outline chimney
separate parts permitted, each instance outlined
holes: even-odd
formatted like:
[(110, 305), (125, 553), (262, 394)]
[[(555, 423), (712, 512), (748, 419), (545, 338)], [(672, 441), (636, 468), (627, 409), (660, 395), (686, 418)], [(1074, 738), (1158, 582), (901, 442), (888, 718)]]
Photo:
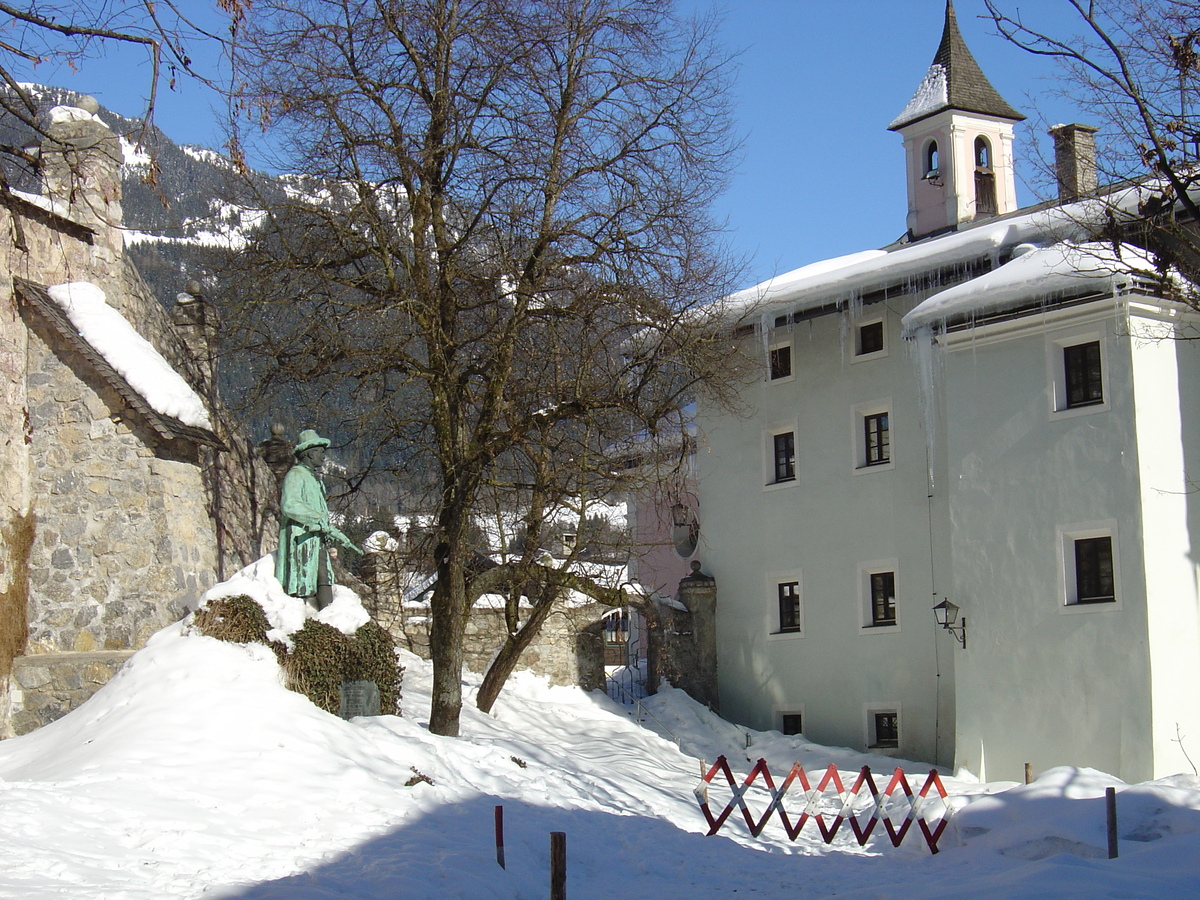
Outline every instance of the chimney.
[(1055, 167), (1060, 201), (1067, 202), (1076, 200), (1095, 191), (1097, 187), (1095, 136), (1097, 128), (1077, 123), (1053, 126), (1049, 132), (1054, 139), (1055, 153)]
[(219, 327), (219, 321), (215, 308), (204, 298), (200, 282), (191, 279), (176, 297), (176, 303), (172, 312), (172, 321), (183, 340), (196, 366), (205, 398), (211, 402), (215, 400), (216, 388), (214, 375), (215, 345)]

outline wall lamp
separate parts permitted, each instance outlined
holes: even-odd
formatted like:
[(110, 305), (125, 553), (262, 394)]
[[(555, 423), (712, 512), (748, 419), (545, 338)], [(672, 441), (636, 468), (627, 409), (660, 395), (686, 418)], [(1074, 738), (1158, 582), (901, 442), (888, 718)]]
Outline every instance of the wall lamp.
[(949, 600), (945, 600), (932, 608), (937, 624), (952, 634), (959, 642), (964, 650), (966, 645), (966, 623), (965, 616), (959, 619), (960, 607)]

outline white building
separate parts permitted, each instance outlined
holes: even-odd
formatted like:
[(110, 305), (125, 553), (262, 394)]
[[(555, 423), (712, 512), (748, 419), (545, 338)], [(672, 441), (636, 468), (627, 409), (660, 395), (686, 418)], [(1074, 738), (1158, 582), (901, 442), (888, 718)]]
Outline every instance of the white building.
[[(1192, 546), (1200, 532), (1200, 497), (1187, 472), (1200, 450), (1200, 345), (1169, 339), (1191, 330), (1196, 318), (1156, 295), (1152, 279), (1138, 274), (1140, 251), (1087, 244), (1089, 202), (1016, 210), (1011, 128), (1021, 118), (989, 84), (965, 48), (950, 3), (936, 59), (911, 102), (890, 127), (904, 138), (909, 195), (908, 238), (893, 246), (807, 266), (744, 293), (763, 313), (740, 337), (765, 360), (763, 379), (748, 390), (752, 418), (700, 408), (701, 559), (716, 581), (721, 713), (752, 727), (802, 731), (810, 739), (962, 767), (988, 779), (1020, 779), (1027, 761), (1038, 771), (1060, 764), (1093, 766), (1135, 781), (1182, 771), (1200, 754), (1200, 595)], [(1062, 156), (1085, 163), (1066, 195), (1087, 191), (1090, 129), (1071, 125), (1060, 132)], [(931, 608), (946, 600), (960, 607), (964, 627), (950, 633), (937, 625)]]

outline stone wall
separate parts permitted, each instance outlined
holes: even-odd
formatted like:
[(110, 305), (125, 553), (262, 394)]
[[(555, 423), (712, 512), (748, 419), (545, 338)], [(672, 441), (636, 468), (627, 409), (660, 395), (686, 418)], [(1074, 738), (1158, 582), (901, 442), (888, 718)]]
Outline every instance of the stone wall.
[[(547, 678), (553, 685), (578, 685), (586, 690), (603, 689), (605, 684), (603, 635), (599, 621), (610, 608), (597, 603), (584, 606), (563, 608), (551, 613), (538, 636), (522, 655), (519, 666)], [(485, 673), (492, 660), (505, 641), (507, 633), (503, 609), (475, 608), (466, 627), (464, 646), (464, 661), (467, 669), (480, 674)], [(388, 629), (397, 643), (425, 659), (429, 658), (429, 616), (416, 614), (392, 621)]]
[(12, 677), (13, 685), (10, 715), (13, 732), (18, 735), (27, 733), (58, 718), (80, 705), (112, 678), (134, 651), (101, 651), (84, 653), (44, 653), (25, 656), (16, 660)]
[(716, 581), (699, 573), (700, 565), (697, 560), (693, 565), (693, 573), (679, 581), (678, 602), (656, 603), (649, 612), (651, 639), (651, 687), (657, 689), (656, 681), (666, 679), (672, 686), (685, 690), (691, 697), (713, 709), (718, 709), (716, 640)]
[(128, 405), (125, 397), (35, 314), (19, 311), (13, 287), (14, 275), (44, 286), (83, 280), (100, 286), (109, 301), (203, 397), (213, 401), (210, 330), (177, 325), (124, 257), (120, 215), (119, 145), (112, 133), (92, 119), (54, 123), (49, 130), (61, 143), (46, 143), (42, 157), (47, 196), (58, 205), (34, 198), (0, 206), (0, 397), (0, 703), (0, 737), (31, 730), (83, 702), (148, 636), (181, 616), (217, 578), (258, 558), (274, 537), (275, 480), (235, 424), (213, 403), (214, 430), (229, 449), (217, 451), (180, 440), (166, 441)]

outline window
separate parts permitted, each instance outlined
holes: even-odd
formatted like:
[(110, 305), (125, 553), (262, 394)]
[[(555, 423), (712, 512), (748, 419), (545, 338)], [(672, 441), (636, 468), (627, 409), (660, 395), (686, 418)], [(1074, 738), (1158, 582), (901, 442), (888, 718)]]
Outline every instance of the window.
[(872, 626), (896, 625), (895, 584), (895, 575), (893, 571), (869, 573), (870, 606), (870, 620)]
[(778, 632), (783, 633), (792, 633), (801, 631), (801, 611), (799, 585), (799, 581), (789, 581), (777, 583), (778, 605), (779, 618), (778, 623)]
[(1102, 380), (1102, 368), (1100, 342), (1098, 340), (1063, 347), (1063, 366), (1065, 385), (1066, 409), (1074, 408), (1102, 403), (1104, 399)]
[(930, 179), (937, 177), (940, 173), (939, 164), (939, 153), (937, 141), (931, 141), (926, 146), (924, 157), (924, 169), (923, 178)]
[(977, 168), (990, 170), (992, 168), (991, 157), (991, 147), (986, 137), (982, 136), (978, 136), (975, 140), (974, 144), (975, 158), (975, 164)]
[(772, 435), (773, 455), (773, 483), (780, 483), (794, 481), (796, 476), (795, 467), (795, 431), (785, 431)]
[(899, 714), (893, 710), (888, 711), (873, 711), (871, 714), (872, 740), (868, 748), (877, 749), (897, 748), (899, 744)]
[(1076, 603), (1115, 602), (1115, 586), (1111, 535), (1074, 540)]
[(771, 347), (769, 353), (769, 378), (773, 381), (789, 378), (793, 375), (792, 364), (792, 344), (782, 344)]
[(1063, 595), (1064, 610), (1076, 612), (1097, 611), (1120, 608), (1119, 586), (1120, 582), (1118, 561), (1116, 524), (1113, 519), (1060, 530)]
[(890, 459), (889, 414), (885, 411), (864, 416), (864, 434), (865, 466), (871, 466), (886, 464)]
[(992, 166), (992, 153), (990, 143), (985, 136), (977, 136), (974, 143), (975, 169), (975, 185), (976, 217), (994, 216), (997, 212), (995, 175)]
[(1051, 404), (1051, 415), (1065, 417), (1092, 414), (1108, 410), (1110, 406), (1108, 386), (1107, 351), (1104, 333), (1093, 328), (1051, 336), (1046, 342), (1047, 364), (1052, 385)]
[(898, 630), (897, 597), (897, 581), (898, 559), (883, 559), (857, 565), (860, 603), (860, 624), (865, 631), (880, 630), (886, 632)]
[(885, 349), (884, 340), (884, 326), (882, 321), (877, 321), (860, 325), (857, 330), (857, 338), (855, 350), (855, 355), (859, 356), (880, 353)]
[(803, 718), (802, 713), (794, 712), (792, 713), (781, 713), (781, 732), (786, 735), (797, 735), (802, 734), (803, 728)]
[(855, 470), (860, 472), (894, 468), (894, 456), (891, 437), (891, 402), (890, 397), (856, 406), (852, 410), (853, 442), (853, 461)]

